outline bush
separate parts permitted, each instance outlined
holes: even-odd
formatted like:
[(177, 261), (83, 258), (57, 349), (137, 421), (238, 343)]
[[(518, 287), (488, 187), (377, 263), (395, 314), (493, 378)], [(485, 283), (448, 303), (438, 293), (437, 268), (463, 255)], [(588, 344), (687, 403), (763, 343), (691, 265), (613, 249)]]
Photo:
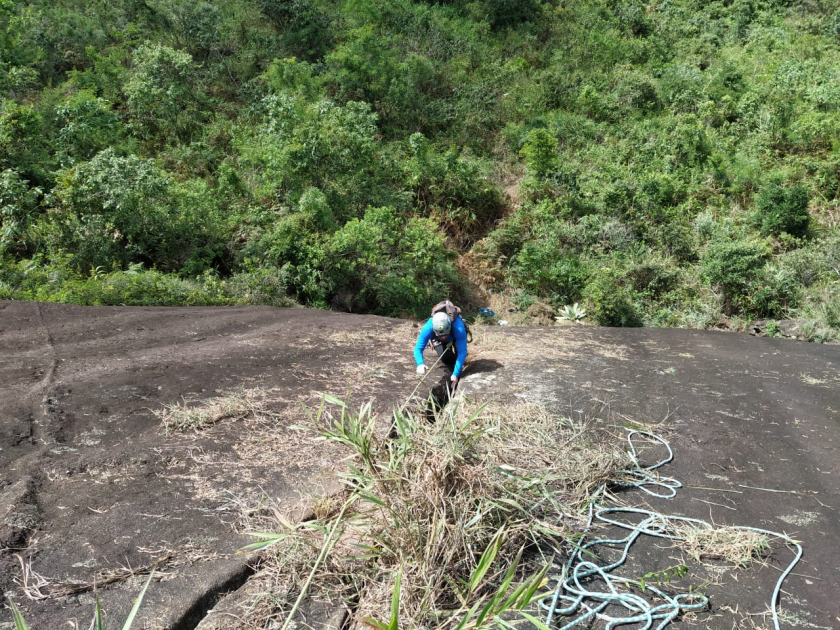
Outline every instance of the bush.
[(33, 219), (38, 208), (38, 200), (42, 191), (38, 189), (32, 189), (25, 180), (21, 178), (18, 172), (10, 169), (0, 171), (0, 257), (8, 252), (20, 254), (26, 252), (29, 226)]
[(766, 236), (778, 236), (785, 233), (795, 236), (802, 236), (806, 233), (810, 220), (808, 211), (809, 195), (807, 189), (800, 185), (789, 187), (784, 187), (778, 184), (773, 183), (764, 186), (759, 190), (755, 198), (756, 213), (755, 220), (762, 234)]
[(603, 252), (625, 250), (634, 242), (633, 230), (628, 226), (617, 219), (592, 214), (579, 218), (577, 229), (579, 246)]
[(288, 279), (281, 269), (259, 268), (251, 272), (243, 272), (232, 275), (226, 282), (225, 291), (237, 304), (252, 305), (263, 305), (283, 307), (297, 306), (296, 302), (288, 296), (289, 288)]
[(0, 104), (0, 169), (12, 169), (18, 171), (22, 177), (38, 185), (46, 184), (50, 181), (49, 173), (54, 164), (46, 141), (44, 121), (39, 113), (30, 105), (21, 105), (10, 99), (1, 99)]
[(311, 0), (258, 0), (257, 4), (263, 12), (283, 34), (287, 45), (291, 47), (294, 54), (299, 55), (312, 59), (316, 59), (323, 55), (330, 43), (331, 38), (329, 30), (330, 24), (328, 16), (322, 12), (316, 3)]
[(679, 272), (665, 261), (659, 261), (652, 257), (647, 260), (634, 263), (624, 271), (623, 275), (628, 281), (634, 292), (651, 297), (657, 297), (673, 288), (679, 279)]
[(223, 233), (217, 201), (205, 182), (194, 180), (176, 183), (152, 161), (133, 156), (119, 157), (109, 148), (92, 159), (62, 173), (52, 193), (52, 200), (56, 205), (42, 228), (44, 238), (53, 258), (62, 252), (70, 253), (70, 266), (82, 272), (100, 267), (110, 270), (140, 262), (166, 270), (182, 270), (189, 275), (194, 275), (211, 265), (222, 252)]
[(682, 117), (676, 125), (671, 135), (672, 147), (677, 163), (686, 166), (698, 166), (703, 165), (711, 154), (712, 147), (703, 125), (697, 116), (690, 114)]
[(540, 239), (527, 242), (513, 260), (510, 271), (510, 277), (513, 282), (533, 294), (547, 299), (556, 305), (568, 304), (579, 300), (588, 276), (588, 270), (577, 255), (562, 250), (557, 243), (547, 239)]
[(525, 160), (529, 174), (536, 179), (543, 179), (558, 168), (559, 162), (557, 139), (546, 130), (539, 128), (528, 132), (520, 154)]
[(210, 273), (197, 280), (186, 280), (152, 270), (145, 270), (138, 266), (137, 268), (103, 275), (95, 275), (81, 281), (66, 284), (64, 288), (65, 295), (62, 301), (81, 305), (172, 306), (200, 306), (233, 304), (234, 300), (225, 295), (223, 283)]
[(262, 122), (242, 135), (238, 142), (243, 154), (243, 165), (254, 172), (256, 193), (291, 205), (297, 202), (306, 189), (314, 186), (323, 192), (335, 218), (340, 223), (360, 215), (368, 204), (389, 199), (391, 195), (382, 176), (383, 161), (378, 154), (375, 138), (377, 117), (366, 103), (350, 102), (342, 107), (326, 100), (314, 103), (285, 94), (266, 96), (254, 107)]
[(756, 315), (760, 317), (784, 317), (790, 308), (795, 308), (799, 303), (801, 288), (794, 275), (788, 268), (774, 264), (769, 264), (762, 271), (751, 290), (747, 307)]
[(95, 154), (111, 146), (119, 143), (122, 138), (122, 126), (118, 115), (113, 111), (110, 103), (104, 99), (94, 96), (90, 91), (81, 91), (65, 101), (55, 111), (58, 127), (58, 133), (55, 144), (59, 161), (64, 168), (79, 162), (91, 159)]
[(807, 288), (829, 278), (836, 278), (840, 273), (840, 236), (834, 235), (824, 239), (812, 241), (804, 247), (787, 252), (779, 258), (779, 264), (785, 269), (789, 271), (800, 285)]
[(765, 243), (740, 239), (736, 240), (717, 239), (711, 242), (701, 258), (701, 273), (704, 278), (723, 292), (725, 309), (731, 314), (739, 306), (746, 304), (755, 280), (764, 267), (769, 254), (769, 249)]
[(415, 193), (415, 203), (423, 213), (436, 219), (452, 237), (462, 244), (469, 242), (475, 234), (488, 226), (496, 217), (501, 208), (501, 196), (492, 182), (482, 174), (479, 165), (462, 157), (453, 149), (442, 154), (436, 153), (422, 134), (416, 132), (408, 139), (413, 155), (404, 165), (405, 175)]
[(585, 289), (589, 307), (588, 312), (596, 323), (602, 326), (619, 327), (638, 327), (642, 325), (641, 320), (636, 310), (628, 291), (616, 283), (614, 279), (602, 277)]
[(641, 72), (635, 71), (631, 68), (625, 68), (619, 73), (614, 92), (617, 105), (624, 112), (630, 115), (650, 113), (659, 109), (660, 105), (655, 83), (648, 75)]
[(480, 0), (479, 5), (480, 17), (488, 20), (493, 27), (498, 29), (512, 27), (524, 22), (533, 20), (539, 15), (540, 5), (538, 0)]
[(696, 112), (703, 101), (703, 93), (704, 83), (702, 74), (698, 69), (680, 65), (672, 65), (665, 70), (659, 82), (661, 99), (668, 104), (677, 112)]
[(248, 268), (252, 268), (255, 273), (259, 271), (259, 267), (264, 267), (277, 271), (287, 294), (304, 303), (315, 306), (325, 305), (324, 260), (325, 248), (323, 242), (325, 235), (318, 231), (315, 220), (323, 219), (326, 206), (321, 204), (323, 197), (310, 193), (304, 201), (305, 210), (276, 218), (263, 228), (257, 228), (250, 234), (240, 253), (240, 257)]
[(450, 251), (446, 247), (438, 227), (432, 220), (418, 218), (402, 219), (392, 207), (368, 208), (363, 219), (351, 220), (334, 234), (327, 247), (325, 274), (333, 300), (349, 310), (393, 316), (411, 315), (422, 318), (431, 306), (445, 296), (450, 295), (457, 278)]
[(133, 127), (140, 136), (151, 140), (166, 141), (173, 135), (186, 142), (198, 127), (200, 115), (195, 80), (197, 69), (190, 54), (161, 44), (144, 43), (133, 54), (134, 70), (124, 87)]

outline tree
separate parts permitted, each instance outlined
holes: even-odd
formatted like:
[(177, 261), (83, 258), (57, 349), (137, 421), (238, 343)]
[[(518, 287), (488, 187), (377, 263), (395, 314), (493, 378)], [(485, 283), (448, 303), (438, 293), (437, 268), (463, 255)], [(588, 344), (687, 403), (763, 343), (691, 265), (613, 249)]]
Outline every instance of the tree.
[(171, 135), (181, 141), (188, 141), (200, 122), (199, 97), (195, 81), (197, 67), (188, 53), (176, 50), (162, 44), (147, 43), (138, 47), (133, 56), (133, 71), (124, 88), (133, 127), (138, 135), (148, 140), (167, 141)]

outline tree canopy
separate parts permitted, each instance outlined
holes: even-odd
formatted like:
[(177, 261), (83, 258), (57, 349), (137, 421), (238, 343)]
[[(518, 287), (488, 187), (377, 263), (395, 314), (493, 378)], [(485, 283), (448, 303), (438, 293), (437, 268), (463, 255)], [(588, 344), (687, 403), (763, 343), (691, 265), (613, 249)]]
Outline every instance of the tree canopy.
[(836, 339), (840, 330), (840, 12), (834, 3), (779, 0), (544, 0), (206, 0), (189, 4), (172, 0), (0, 0), (0, 298), (54, 300), (91, 304), (294, 304), (391, 315), (422, 316), (438, 297), (466, 298), (477, 284), (522, 309), (586, 302), (595, 320), (606, 325), (731, 326), (757, 318), (805, 318), (811, 339)]

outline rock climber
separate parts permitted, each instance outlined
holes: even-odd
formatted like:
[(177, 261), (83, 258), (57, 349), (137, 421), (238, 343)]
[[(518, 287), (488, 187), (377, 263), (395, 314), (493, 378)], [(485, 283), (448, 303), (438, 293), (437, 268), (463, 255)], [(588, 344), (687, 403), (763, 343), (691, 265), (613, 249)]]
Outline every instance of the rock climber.
[(423, 352), (426, 347), (430, 342), (440, 360), (451, 372), (450, 381), (450, 389), (454, 390), (458, 385), (467, 355), (468, 327), (460, 315), (460, 309), (447, 300), (436, 305), (432, 310), (432, 316), (425, 324), (421, 330), (414, 348), (414, 356), (417, 366), (417, 374), (424, 375), (428, 367), (424, 363)]

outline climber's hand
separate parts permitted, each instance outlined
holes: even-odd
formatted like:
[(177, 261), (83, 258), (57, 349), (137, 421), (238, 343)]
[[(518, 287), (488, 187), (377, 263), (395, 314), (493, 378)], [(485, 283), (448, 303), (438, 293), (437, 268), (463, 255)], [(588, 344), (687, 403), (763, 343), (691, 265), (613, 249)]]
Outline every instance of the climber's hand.
[(417, 365), (416, 372), (418, 375), (422, 375), (426, 373), (427, 368), (425, 364)]
[(459, 377), (452, 375), (450, 381), (451, 379), (451, 386), (453, 390), (456, 388), (459, 382)]

